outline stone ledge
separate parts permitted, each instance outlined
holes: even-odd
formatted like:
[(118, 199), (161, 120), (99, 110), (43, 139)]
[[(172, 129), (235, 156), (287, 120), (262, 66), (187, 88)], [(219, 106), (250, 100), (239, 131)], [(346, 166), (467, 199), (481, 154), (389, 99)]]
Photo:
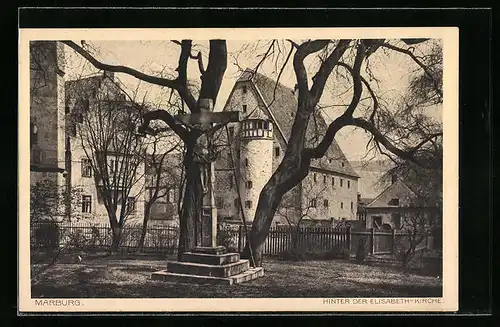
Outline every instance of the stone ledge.
[(203, 264), (212, 265), (223, 265), (238, 262), (240, 259), (240, 255), (237, 253), (214, 254), (198, 253), (190, 252), (186, 252), (181, 255), (181, 262), (199, 263)]
[(187, 262), (167, 262), (167, 271), (174, 273), (196, 275), (206, 276), (221, 277), (228, 277), (242, 273), (250, 268), (249, 260), (240, 260), (236, 262), (223, 265), (211, 265), (199, 263)]
[(239, 274), (229, 277), (224, 277), (204, 276), (194, 275), (175, 273), (170, 272), (166, 270), (156, 272), (151, 275), (151, 280), (180, 283), (210, 284), (215, 284), (232, 285), (242, 283), (248, 281), (253, 280), (264, 275), (264, 271), (262, 267), (258, 267), (256, 268), (251, 268)]
[(198, 253), (209, 254), (218, 255), (225, 254), (226, 252), (226, 248), (223, 246), (219, 246), (215, 247), (197, 247), (191, 250), (190, 252), (194, 253)]

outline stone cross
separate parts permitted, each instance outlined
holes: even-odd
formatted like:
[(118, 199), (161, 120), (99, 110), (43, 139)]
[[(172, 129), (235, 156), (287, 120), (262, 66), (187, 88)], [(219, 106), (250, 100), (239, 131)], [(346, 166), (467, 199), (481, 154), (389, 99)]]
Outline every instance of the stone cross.
[(197, 247), (217, 247), (217, 213), (214, 196), (214, 165), (215, 157), (212, 152), (213, 132), (214, 128), (221, 127), (227, 123), (240, 121), (240, 111), (213, 112), (213, 103), (211, 99), (199, 99), (200, 114), (189, 114), (176, 116), (176, 118), (186, 125), (195, 125), (204, 132), (197, 140), (195, 151), (197, 155), (197, 164), (200, 165), (201, 178), (203, 193), (201, 212), (201, 226), (197, 226), (198, 230), (197, 237)]

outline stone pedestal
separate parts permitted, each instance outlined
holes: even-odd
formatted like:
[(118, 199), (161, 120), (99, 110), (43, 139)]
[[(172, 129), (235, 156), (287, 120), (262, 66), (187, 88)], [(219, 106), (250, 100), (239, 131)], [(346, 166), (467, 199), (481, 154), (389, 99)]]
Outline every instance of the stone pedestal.
[(232, 285), (255, 279), (264, 275), (263, 267), (251, 268), (248, 260), (241, 260), (239, 253), (227, 253), (225, 247), (198, 247), (188, 252), (183, 253), (181, 257), (181, 261), (167, 263), (167, 269), (153, 273), (151, 277), (154, 280), (177, 282), (205, 284), (221, 284)]

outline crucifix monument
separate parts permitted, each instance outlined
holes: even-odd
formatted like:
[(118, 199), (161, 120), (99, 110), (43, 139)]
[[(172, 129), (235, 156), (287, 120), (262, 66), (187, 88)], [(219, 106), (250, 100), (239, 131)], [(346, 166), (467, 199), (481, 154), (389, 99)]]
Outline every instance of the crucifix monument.
[(196, 223), (196, 247), (187, 251), (181, 255), (181, 261), (167, 262), (167, 269), (153, 273), (151, 277), (156, 280), (196, 283), (224, 283), (229, 285), (239, 283), (257, 278), (263, 275), (262, 267), (251, 268), (248, 260), (241, 260), (239, 253), (227, 253), (225, 247), (217, 245), (217, 211), (214, 196), (214, 164), (216, 157), (213, 145), (213, 134), (228, 123), (240, 121), (240, 111), (213, 112), (213, 103), (212, 99), (199, 99), (200, 113), (194, 114), (177, 115), (176, 119), (186, 126), (194, 127), (201, 132), (194, 149), (196, 162), (199, 166), (202, 189), (201, 214)]

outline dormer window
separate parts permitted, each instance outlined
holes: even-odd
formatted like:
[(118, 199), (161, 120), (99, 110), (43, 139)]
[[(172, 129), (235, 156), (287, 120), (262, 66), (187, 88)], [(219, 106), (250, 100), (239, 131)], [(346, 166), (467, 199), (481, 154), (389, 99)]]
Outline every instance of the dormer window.
[(395, 206), (399, 206), (399, 200), (398, 198), (394, 198), (389, 201), (389, 205)]

